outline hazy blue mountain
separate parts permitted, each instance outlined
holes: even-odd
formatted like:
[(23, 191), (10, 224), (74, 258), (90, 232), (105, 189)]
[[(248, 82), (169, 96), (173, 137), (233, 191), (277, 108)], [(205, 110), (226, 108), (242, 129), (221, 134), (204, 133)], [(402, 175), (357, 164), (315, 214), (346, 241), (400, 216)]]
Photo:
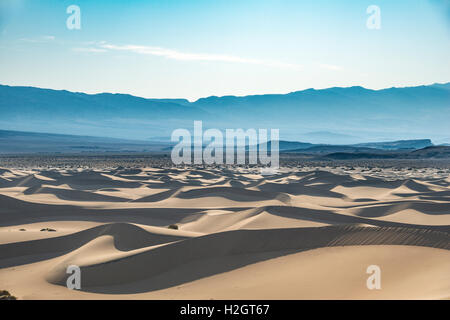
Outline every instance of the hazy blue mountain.
[(163, 102), (167, 103), (167, 102), (171, 103), (175, 103), (181, 105), (188, 105), (190, 104), (189, 100), (185, 99), (148, 99), (146, 100), (158, 102)]
[[(142, 140), (154, 137), (170, 137), (171, 132), (177, 128), (185, 128), (193, 132), (193, 120), (203, 120), (204, 129), (211, 128), (269, 128), (280, 129), (280, 138), (286, 140), (304, 140), (305, 134), (317, 132), (337, 132), (336, 136), (322, 137), (321, 143), (331, 144), (357, 142), (429, 138), (438, 140), (444, 143), (449, 134), (450, 112), (450, 83), (425, 86), (371, 90), (360, 87), (339, 88), (337, 87), (320, 90), (311, 89), (284, 94), (270, 94), (239, 97), (231, 96), (202, 98), (192, 103), (184, 99), (146, 99), (124, 94), (89, 94), (25, 87), (0, 86), (0, 129), (45, 132), (67, 134), (101, 136)], [(342, 140), (344, 135), (338, 132), (350, 132), (358, 141)]]
[(46, 153), (79, 153), (94, 152), (98, 153), (111, 152), (117, 153), (126, 152), (155, 152), (162, 151), (168, 144), (160, 143), (120, 139), (84, 136), (80, 136), (55, 134), (27, 132), (0, 130), (0, 154)]
[[(7, 129), (27, 131), (48, 132), (64, 134), (102, 136), (133, 139), (144, 139), (153, 135), (170, 134), (173, 127), (178, 125), (176, 120), (180, 119), (191, 125), (194, 119), (207, 118), (208, 113), (193, 106), (176, 103), (171, 100), (147, 99), (124, 94), (112, 94), (106, 93), (91, 95), (66, 91), (51, 90), (28, 87), (20, 87), (0, 86), (0, 128)], [(167, 121), (171, 123), (167, 129)], [(185, 103), (184, 99), (179, 101)]]
[(434, 145), (430, 139), (419, 139), (415, 140), (404, 140), (388, 142), (363, 143), (353, 145), (359, 147), (367, 147), (372, 148), (389, 150), (408, 149), (419, 149), (432, 146)]
[[(385, 150), (415, 150), (424, 148), (434, 146), (430, 139), (422, 139), (418, 140), (406, 140), (394, 141), (378, 142), (362, 143), (350, 145), (315, 144), (302, 142), (283, 141), (279, 140), (279, 152), (290, 152), (320, 154), (324, 154), (336, 152), (346, 152), (353, 153), (372, 152), (376, 153)], [(268, 149), (270, 149), (271, 141), (268, 141)]]
[[(280, 140), (278, 143), (278, 149), (280, 152), (292, 150), (297, 150), (306, 149), (311, 147), (315, 145), (314, 144), (303, 142), (290, 141), (286, 141)], [(266, 147), (268, 151), (270, 151), (272, 147), (272, 141), (268, 141), (267, 145)], [(259, 150), (260, 144), (257, 145), (257, 150)]]
[[(59, 153), (65, 154), (106, 153), (110, 154), (127, 153), (160, 153), (169, 154), (174, 143), (167, 141), (160, 142), (156, 141), (146, 141), (84, 136), (43, 133), (0, 130), (0, 155), (10, 154)], [(369, 147), (337, 145), (318, 145), (304, 142), (288, 141), (279, 141), (279, 149), (281, 154), (285, 153), (294, 154), (315, 158), (320, 157), (339, 159), (384, 158), (442, 158), (449, 157), (450, 147), (430, 147), (405, 150), (404, 146), (413, 146), (416, 141), (405, 141), (383, 142), (381, 146), (390, 146), (390, 149), (382, 149), (376, 144), (377, 148)], [(271, 150), (271, 141), (269, 141), (267, 150)]]
[(318, 144), (325, 144), (329, 143), (340, 144), (350, 144), (354, 143), (359, 140), (360, 142), (360, 138), (352, 135), (344, 134), (335, 132), (323, 131), (317, 131), (313, 132), (309, 132), (301, 135), (302, 140), (303, 140)]
[[(250, 118), (252, 123), (264, 127), (279, 128), (282, 139), (297, 140), (305, 139), (304, 133), (319, 131), (340, 132), (344, 130), (359, 138), (360, 143), (368, 140), (407, 139), (420, 138), (424, 136), (435, 138), (448, 135), (449, 130), (448, 125), (450, 118), (450, 84), (442, 85), (422, 86), (406, 88), (393, 88), (381, 90), (371, 90), (360, 87), (340, 88), (332, 88), (320, 90), (310, 89), (283, 95), (260, 95), (240, 97), (229, 96), (223, 97), (212, 97), (200, 99), (192, 104), (213, 113), (226, 113), (222, 116), (232, 119), (234, 124), (244, 126)], [(341, 139), (330, 137), (329, 141), (324, 140), (314, 141), (322, 143), (342, 143)], [(354, 143), (359, 141), (347, 140), (344, 143)]]

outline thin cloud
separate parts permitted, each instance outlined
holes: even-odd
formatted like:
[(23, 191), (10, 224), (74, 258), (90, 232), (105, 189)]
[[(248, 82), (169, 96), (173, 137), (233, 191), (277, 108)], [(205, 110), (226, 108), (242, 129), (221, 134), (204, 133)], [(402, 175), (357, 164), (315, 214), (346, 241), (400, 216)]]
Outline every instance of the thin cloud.
[(54, 41), (56, 38), (55, 36), (49, 35), (44, 35), (46, 36), (42, 36), (35, 38), (22, 38), (18, 40), (22, 42), (37, 43), (42, 43)]
[(334, 71), (339, 71), (343, 70), (343, 67), (335, 65), (325, 64), (320, 64), (319, 66), (320, 68)]
[(255, 59), (245, 58), (237, 56), (218, 54), (190, 53), (160, 47), (133, 45), (116, 45), (104, 43), (99, 45), (101, 48), (114, 51), (121, 51), (132, 52), (137, 54), (157, 56), (180, 61), (205, 61), (222, 62), (239, 63), (261, 65), (272, 67), (288, 68), (295, 69), (301, 69), (302, 66), (295, 64), (286, 63), (278, 61), (259, 59)]

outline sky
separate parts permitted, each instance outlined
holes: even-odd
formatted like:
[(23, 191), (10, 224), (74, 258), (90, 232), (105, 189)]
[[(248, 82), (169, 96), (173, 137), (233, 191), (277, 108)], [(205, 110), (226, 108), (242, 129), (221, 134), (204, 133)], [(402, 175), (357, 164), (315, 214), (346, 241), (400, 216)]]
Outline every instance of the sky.
[[(345, 87), (357, 85), (374, 89), (450, 82), (450, 0), (344, 0), (340, 1), (330, 0), (301, 1), (297, 0), (156, 0), (107, 1), (103, 0), (0, 0), (0, 84), (32, 86), (90, 93), (108, 92), (126, 93), (148, 98), (186, 98), (192, 101), (205, 96), (241, 95), (272, 93), (284, 93), (311, 88)], [(80, 9), (80, 29), (68, 29), (67, 24), (69, 5), (77, 5)], [(380, 10), (379, 29), (368, 28), (367, 21), (373, 14), (366, 9), (375, 4)]]

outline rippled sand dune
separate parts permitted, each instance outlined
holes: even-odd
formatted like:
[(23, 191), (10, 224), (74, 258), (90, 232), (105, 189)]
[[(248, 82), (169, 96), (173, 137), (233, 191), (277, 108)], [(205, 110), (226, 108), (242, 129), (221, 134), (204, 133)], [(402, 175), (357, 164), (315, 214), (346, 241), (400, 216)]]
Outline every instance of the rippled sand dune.
[[(261, 176), (259, 169), (231, 168), (153, 168), (81, 169), (0, 169), (0, 289), (5, 289), (21, 299), (321, 299), (450, 299), (450, 169), (334, 168), (296, 168), (282, 168), (277, 175)], [(81, 290), (66, 289), (67, 268), (70, 264), (81, 267)], [(368, 290), (366, 268), (375, 264), (381, 268), (381, 290)]]

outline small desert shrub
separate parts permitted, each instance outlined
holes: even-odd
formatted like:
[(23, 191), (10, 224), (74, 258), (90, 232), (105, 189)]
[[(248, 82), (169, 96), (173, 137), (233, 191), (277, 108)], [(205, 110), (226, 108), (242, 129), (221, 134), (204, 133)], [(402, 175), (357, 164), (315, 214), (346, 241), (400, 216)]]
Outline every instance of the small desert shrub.
[(18, 299), (16, 297), (11, 295), (8, 291), (4, 290), (0, 290), (0, 300), (14, 300)]
[(178, 230), (179, 226), (178, 228), (178, 225), (174, 224), (172, 224), (167, 227), (170, 229)]

